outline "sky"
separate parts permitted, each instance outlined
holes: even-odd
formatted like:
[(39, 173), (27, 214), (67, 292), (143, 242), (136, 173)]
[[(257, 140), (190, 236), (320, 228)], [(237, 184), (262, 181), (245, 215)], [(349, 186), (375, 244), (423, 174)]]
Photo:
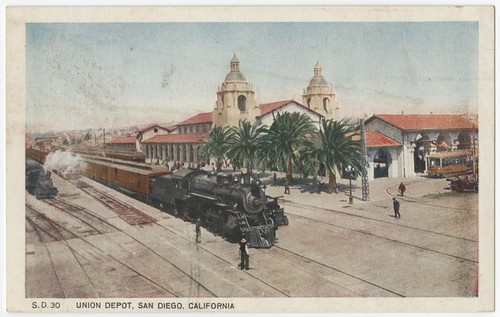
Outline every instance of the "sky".
[(307, 22), (273, 23), (31, 23), (26, 26), (26, 122), (27, 132), (39, 132), (94, 128), (110, 128), (130, 126), (144, 126), (150, 123), (175, 123), (201, 112), (213, 111), (217, 89), (229, 71), (230, 60), (235, 53), (240, 62), (240, 69), (255, 91), (257, 102), (262, 103), (293, 99), (302, 103), (302, 93), (312, 77), (316, 62), (321, 63), (323, 76), (333, 88), (344, 117), (360, 117), (377, 113), (477, 112), (478, 82), (478, 22), (336, 22), (314, 23)]

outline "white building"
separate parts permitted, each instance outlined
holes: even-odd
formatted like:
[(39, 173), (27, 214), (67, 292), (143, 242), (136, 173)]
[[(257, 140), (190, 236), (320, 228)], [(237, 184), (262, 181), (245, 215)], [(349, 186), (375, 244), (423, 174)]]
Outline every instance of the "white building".
[(477, 140), (478, 134), (478, 126), (462, 114), (376, 114), (365, 121), (367, 151), (369, 166), (369, 178), (384, 177), (413, 177), (426, 171), (426, 155), (438, 151), (452, 151), (460, 149), (472, 149), (474, 143), (478, 144)]

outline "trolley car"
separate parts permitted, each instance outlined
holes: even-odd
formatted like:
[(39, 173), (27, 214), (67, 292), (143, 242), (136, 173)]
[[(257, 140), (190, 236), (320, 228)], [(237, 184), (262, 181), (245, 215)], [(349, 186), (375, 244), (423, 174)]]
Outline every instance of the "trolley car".
[(439, 152), (433, 153), (427, 156), (427, 175), (431, 177), (442, 177), (455, 175), (459, 175), (468, 173), (472, 171), (473, 159), (469, 151), (463, 150), (458, 151), (453, 151)]

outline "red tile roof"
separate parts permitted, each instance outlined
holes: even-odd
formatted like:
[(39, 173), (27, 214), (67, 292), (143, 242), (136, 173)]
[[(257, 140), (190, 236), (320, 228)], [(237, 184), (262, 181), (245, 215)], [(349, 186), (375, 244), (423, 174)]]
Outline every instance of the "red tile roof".
[(136, 131), (139, 132), (144, 132), (144, 131), (152, 129), (153, 127), (157, 127), (167, 130), (172, 131), (169, 128), (171, 127), (167, 127), (167, 128), (163, 126), (161, 126), (157, 124), (151, 124), (145, 127), (141, 128), (140, 128)]
[(261, 115), (263, 115), (286, 105), (294, 101), (292, 100), (283, 100), (285, 101), (272, 102), (274, 103), (260, 104), (259, 106), (261, 113)]
[(202, 142), (204, 138), (208, 137), (208, 133), (188, 133), (186, 134), (175, 134), (159, 135), (149, 138), (141, 143), (198, 143)]
[(196, 124), (207, 123), (212, 123), (212, 112), (208, 112), (204, 113), (200, 113), (185, 120), (177, 124), (177, 126), (184, 125)]
[(264, 104), (260, 104), (259, 106), (261, 113), (260, 115), (262, 116), (273, 111), (285, 106), (291, 103), (293, 103), (300, 107), (301, 107), (311, 112), (320, 116), (322, 116), (322, 115), (308, 108), (303, 105), (292, 99), (289, 100), (279, 101), (271, 103)]
[(476, 129), (477, 125), (470, 121), (463, 114), (380, 114), (376, 114), (367, 120), (367, 123), (377, 118), (390, 124), (402, 130), (437, 130), (470, 129)]
[(388, 137), (382, 133), (378, 131), (366, 131), (366, 147), (387, 147), (396, 146), (400, 146), (402, 145), (398, 142)]
[(111, 144), (119, 144), (134, 143), (135, 145), (136, 140), (136, 136), (128, 136), (124, 137), (118, 137), (106, 143)]

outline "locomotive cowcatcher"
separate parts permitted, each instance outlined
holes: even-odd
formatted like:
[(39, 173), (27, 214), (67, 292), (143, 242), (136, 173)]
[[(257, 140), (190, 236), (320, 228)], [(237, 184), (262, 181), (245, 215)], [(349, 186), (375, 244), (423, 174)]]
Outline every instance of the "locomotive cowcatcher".
[(183, 169), (172, 174), (155, 178), (151, 185), (151, 198), (154, 203), (162, 206), (166, 209), (173, 208), (178, 215), (191, 220), (200, 219), (205, 227), (215, 233), (221, 234), (230, 239), (239, 240), (243, 235), (253, 248), (270, 248), (274, 243), (277, 225), (287, 224), (288, 220), (284, 214), (276, 199), (265, 195), (263, 189), (256, 185), (243, 185), (236, 174), (209, 172), (197, 169)]

